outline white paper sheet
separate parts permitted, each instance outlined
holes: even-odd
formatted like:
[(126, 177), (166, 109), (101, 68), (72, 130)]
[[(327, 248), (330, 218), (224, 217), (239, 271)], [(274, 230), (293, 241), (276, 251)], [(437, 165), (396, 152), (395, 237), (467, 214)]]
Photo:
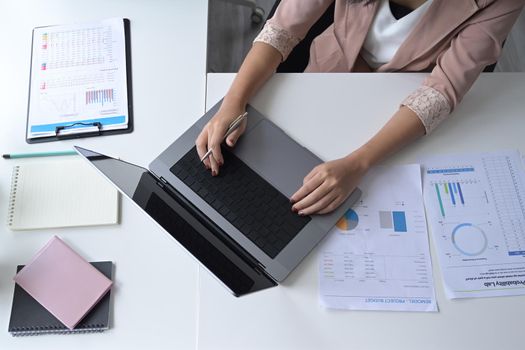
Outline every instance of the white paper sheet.
[(320, 304), (329, 308), (361, 310), (426, 311), (437, 311), (433, 282), (425, 215), (423, 206), (421, 182), (421, 173), (419, 164), (393, 167), (378, 167), (371, 170), (359, 186), (363, 192), (361, 200), (341, 219), (323, 242), (319, 259), (320, 291)]
[(447, 298), (481, 297), (525, 294), (525, 172), (519, 151), (501, 151), (499, 152), (470, 155), (435, 157), (424, 162), (424, 196), (433, 236), (441, 267)]
[(29, 111), (27, 137), (35, 138), (55, 135), (57, 126), (67, 126), (60, 134), (96, 131), (96, 127), (78, 124), (71, 128), (71, 124), (101, 122), (102, 130), (121, 129), (126, 128), (128, 123), (128, 109), (124, 22), (117, 18), (82, 24), (62, 25), (34, 28), (33, 38)]

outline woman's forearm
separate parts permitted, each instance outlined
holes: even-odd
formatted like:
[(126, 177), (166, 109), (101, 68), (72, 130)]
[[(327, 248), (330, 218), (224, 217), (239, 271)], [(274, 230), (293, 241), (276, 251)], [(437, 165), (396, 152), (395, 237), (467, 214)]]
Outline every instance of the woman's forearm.
[(390, 155), (398, 151), (405, 146), (411, 143), (425, 134), (425, 129), (421, 121), (413, 111), (403, 105), (382, 128), (379, 132), (372, 137), (369, 141), (353, 153), (353, 157), (357, 156), (363, 163), (363, 168), (368, 168), (375, 165)]
[(275, 71), (281, 61), (282, 57), (278, 50), (268, 44), (256, 42), (249, 51), (238, 72), (232, 84), (225, 97), (226, 102), (237, 104), (244, 107), (249, 100), (272, 75)]
[(344, 201), (356, 187), (369, 168), (383, 159), (424, 134), (426, 130), (416, 114), (406, 107), (401, 107), (379, 132), (364, 145), (344, 158), (323, 163), (317, 166), (304, 178), (303, 185), (289, 198), (294, 203), (292, 209), (300, 215), (309, 215), (315, 213), (326, 213), (332, 211)]

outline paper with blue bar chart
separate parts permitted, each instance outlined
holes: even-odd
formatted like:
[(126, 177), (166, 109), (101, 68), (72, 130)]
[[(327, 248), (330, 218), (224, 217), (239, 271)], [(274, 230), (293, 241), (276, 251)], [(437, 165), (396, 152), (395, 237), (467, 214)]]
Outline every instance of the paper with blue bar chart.
[(322, 244), (319, 259), (320, 293), (320, 304), (328, 308), (359, 310), (426, 311), (437, 311), (433, 282), (431, 261), (422, 193), (420, 165), (406, 165), (391, 167), (378, 167), (371, 170), (359, 186), (363, 192), (361, 200), (341, 218)]
[(525, 172), (521, 156), (518, 151), (500, 151), (474, 155), (452, 156), (433, 158), (426, 161), (423, 167), (424, 173), (424, 197), (432, 233), (438, 255), (447, 298), (460, 298), (517, 295), (525, 294)]
[(56, 136), (58, 130), (60, 135), (96, 131), (99, 125), (102, 131), (111, 130), (126, 129), (128, 125), (128, 110), (127, 77), (124, 19), (109, 19), (91, 23), (42, 27), (34, 28), (33, 36), (30, 92), (27, 135), (28, 139)]

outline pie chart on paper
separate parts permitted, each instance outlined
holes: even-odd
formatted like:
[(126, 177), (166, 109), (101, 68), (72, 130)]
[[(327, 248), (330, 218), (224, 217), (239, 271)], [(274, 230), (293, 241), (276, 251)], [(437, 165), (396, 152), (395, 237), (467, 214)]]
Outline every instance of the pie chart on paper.
[(336, 224), (337, 227), (342, 231), (350, 231), (356, 228), (358, 224), (359, 219), (357, 214), (354, 210), (350, 209), (344, 214), (344, 215)]

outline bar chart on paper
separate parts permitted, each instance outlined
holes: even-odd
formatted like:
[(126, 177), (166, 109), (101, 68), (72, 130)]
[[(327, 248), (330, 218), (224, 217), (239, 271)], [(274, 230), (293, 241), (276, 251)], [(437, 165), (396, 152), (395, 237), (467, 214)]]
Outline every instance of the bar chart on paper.
[(432, 311), (436, 309), (433, 297), (432, 272), (427, 240), (426, 221), (422, 202), (420, 172), (419, 165), (398, 167), (374, 169), (360, 186), (364, 194), (361, 200), (339, 220), (323, 246), (319, 262), (321, 290), (321, 299), (324, 306), (335, 308), (354, 309)]
[(86, 105), (93, 104), (99, 104), (102, 106), (107, 105), (114, 101), (114, 89), (105, 89), (101, 90), (96, 90), (86, 91), (85, 94), (85, 101)]
[[(525, 220), (525, 173), (520, 153), (516, 151), (509, 151), (469, 156), (429, 159), (424, 170), (424, 192), (434, 237), (442, 264), (460, 273), (461, 269), (465, 266), (465, 276), (455, 276), (451, 283), (456, 291), (483, 291), (479, 284), (465, 282), (467, 281), (482, 281), (488, 278), (498, 278), (504, 276), (519, 276), (522, 272), (525, 285)], [(496, 274), (496, 264), (498, 267), (499, 274)]]
[[(483, 226), (494, 227), (499, 231), (503, 239), (504, 246), (494, 245), (494, 249), (505, 249), (509, 255), (525, 255), (525, 198), (520, 181), (515, 170), (516, 165), (512, 163), (508, 157), (495, 157), (485, 156), (477, 167), (428, 169), (426, 171), (427, 176), (431, 178), (429, 191), (434, 193), (431, 200), (439, 210), (440, 221), (442, 225), (449, 226), (450, 238), (452, 244), (460, 254), (473, 255), (480, 255), (485, 250), (477, 250), (478, 254), (474, 254), (468, 249), (462, 249), (458, 246), (459, 236), (469, 236), (473, 242), (482, 237), (486, 244), (486, 234), (483, 230)], [(472, 222), (464, 222), (466, 218), (470, 218)]]
[(394, 232), (407, 232), (407, 228), (406, 211), (379, 211), (379, 221), (381, 229), (393, 229)]
[(32, 66), (28, 120), (27, 139), (56, 137), (59, 132), (61, 136), (100, 130), (128, 130), (130, 113), (128, 99), (128, 65), (126, 53), (126, 41), (125, 22), (121, 17), (93, 22), (76, 24), (39, 27), (35, 28), (33, 33)]
[[(392, 211), (378, 210), (377, 204), (365, 199), (356, 204), (353, 209), (349, 209), (336, 225), (335, 235), (342, 236), (339, 242), (341, 246), (358, 244), (363, 251), (359, 253), (353, 249), (343, 252), (325, 251), (324, 256), (327, 263), (323, 270), (323, 275), (337, 279), (353, 278), (363, 281), (375, 281), (385, 282), (390, 279), (399, 278), (415, 282), (427, 282), (427, 276), (420, 272), (426, 270), (424, 254), (412, 252), (397, 252), (392, 248), (398, 245), (402, 246), (415, 238), (411, 235), (426, 235), (425, 220), (423, 212), (406, 207), (408, 205), (392, 202), (391, 207), (403, 206), (405, 211)], [(386, 250), (376, 250), (378, 241), (385, 245)], [(405, 268), (397, 270), (387, 267), (402, 264)], [(389, 206), (383, 203), (382, 207)]]
[[(372, 217), (378, 225), (378, 229), (399, 233), (402, 232), (407, 232), (407, 215), (405, 211), (387, 211), (379, 210), (375, 213), (370, 213), (366, 210), (367, 206), (366, 205), (358, 206), (359, 210), (365, 212), (365, 217), (368, 218)], [(349, 209), (340, 220), (336, 223), (336, 227), (343, 233), (347, 233), (352, 231), (357, 228), (359, 221), (359, 216), (355, 210)], [(402, 207), (405, 204), (401, 204)]]

